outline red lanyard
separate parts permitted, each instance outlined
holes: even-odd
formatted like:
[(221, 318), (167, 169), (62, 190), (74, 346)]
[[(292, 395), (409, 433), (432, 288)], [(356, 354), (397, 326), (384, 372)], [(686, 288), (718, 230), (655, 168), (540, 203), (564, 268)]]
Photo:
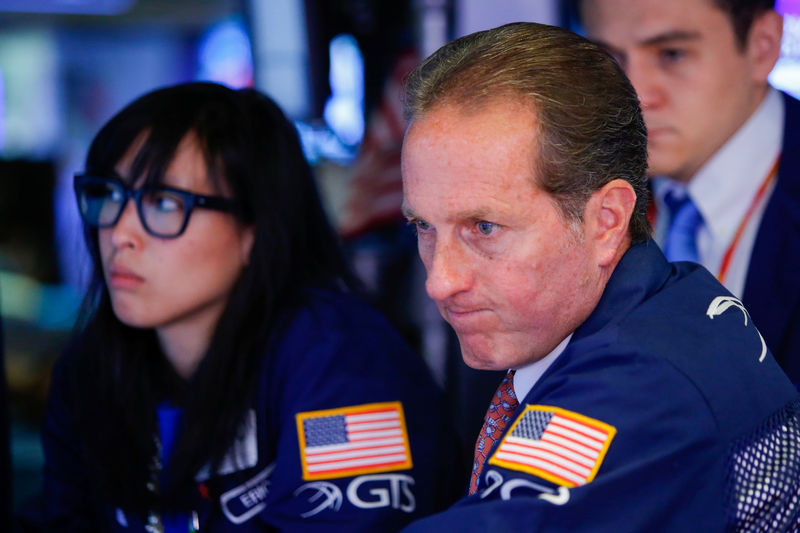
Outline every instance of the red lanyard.
[(769, 172), (758, 190), (745, 215), (739, 225), (732, 241), (723, 258), (718, 276), (718, 280), (723, 283), (727, 275), (734, 252), (739, 243), (741, 237), (754, 212), (764, 196), (769, 186), (774, 180), (777, 174), (780, 160), (780, 153)]

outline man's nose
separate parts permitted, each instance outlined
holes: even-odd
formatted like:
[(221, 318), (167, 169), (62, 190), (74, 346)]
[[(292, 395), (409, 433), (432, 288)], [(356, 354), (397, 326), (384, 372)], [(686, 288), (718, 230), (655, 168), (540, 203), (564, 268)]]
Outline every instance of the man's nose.
[(625, 71), (639, 98), (643, 111), (656, 110), (663, 106), (666, 101), (667, 92), (666, 94), (665, 86), (660, 73), (657, 68), (649, 63), (647, 58), (630, 58), (626, 66)]
[(436, 301), (442, 301), (456, 294), (469, 290), (473, 281), (473, 269), (467, 252), (460, 243), (453, 240), (440, 240), (435, 244), (430, 257), (426, 264), (427, 270), (426, 291), (431, 298)]

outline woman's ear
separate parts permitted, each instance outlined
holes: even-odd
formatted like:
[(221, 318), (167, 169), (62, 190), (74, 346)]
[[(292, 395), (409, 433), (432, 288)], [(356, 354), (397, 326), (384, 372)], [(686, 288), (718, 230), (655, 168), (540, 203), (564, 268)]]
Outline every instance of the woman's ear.
[(615, 179), (593, 193), (588, 202), (584, 211), (585, 237), (593, 241), (598, 265), (604, 267), (611, 265), (630, 242), (629, 231), (630, 220), (636, 203), (636, 194), (630, 183), (621, 179)]

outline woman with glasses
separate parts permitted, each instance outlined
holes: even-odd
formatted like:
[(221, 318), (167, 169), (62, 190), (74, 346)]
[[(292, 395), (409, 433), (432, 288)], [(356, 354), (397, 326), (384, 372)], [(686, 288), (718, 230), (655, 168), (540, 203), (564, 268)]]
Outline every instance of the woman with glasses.
[(101, 129), (89, 149), (85, 171), (75, 176), (74, 187), (95, 271), (73, 342), (54, 370), (43, 437), (46, 456), (42, 527), (62, 531), (391, 531), (450, 502), (453, 447), (445, 437), (441, 401), (424, 365), (376, 313), (348, 292), (352, 279), (322, 208), (294, 127), (271, 100), (253, 90), (233, 90), (210, 83), (192, 83), (154, 91), (131, 103)]

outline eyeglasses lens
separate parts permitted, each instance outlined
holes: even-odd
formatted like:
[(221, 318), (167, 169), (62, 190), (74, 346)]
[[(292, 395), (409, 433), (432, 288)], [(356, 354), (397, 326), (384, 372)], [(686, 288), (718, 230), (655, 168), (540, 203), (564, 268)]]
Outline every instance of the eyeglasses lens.
[(186, 217), (186, 202), (182, 196), (174, 192), (155, 189), (143, 191), (141, 198), (141, 213), (149, 230), (162, 236), (173, 236), (180, 233)]
[(91, 225), (104, 227), (114, 223), (122, 207), (125, 197), (122, 187), (110, 182), (90, 182), (82, 185), (79, 194), (79, 206), (84, 219)]

